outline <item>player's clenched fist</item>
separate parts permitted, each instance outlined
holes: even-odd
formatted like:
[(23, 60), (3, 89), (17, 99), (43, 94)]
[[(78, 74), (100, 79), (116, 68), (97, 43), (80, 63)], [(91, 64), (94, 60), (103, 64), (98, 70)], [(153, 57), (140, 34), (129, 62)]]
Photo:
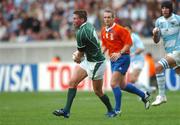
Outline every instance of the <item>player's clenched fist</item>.
[(156, 44), (157, 43), (160, 41), (160, 31), (158, 27), (155, 27), (152, 32), (153, 34), (153, 40)]
[(76, 51), (72, 54), (72, 58), (74, 62), (79, 63), (82, 61), (84, 56), (83, 53), (79, 52), (80, 51)]
[(157, 27), (155, 27), (152, 32), (153, 32), (154, 36), (155, 35), (159, 33), (159, 28)]

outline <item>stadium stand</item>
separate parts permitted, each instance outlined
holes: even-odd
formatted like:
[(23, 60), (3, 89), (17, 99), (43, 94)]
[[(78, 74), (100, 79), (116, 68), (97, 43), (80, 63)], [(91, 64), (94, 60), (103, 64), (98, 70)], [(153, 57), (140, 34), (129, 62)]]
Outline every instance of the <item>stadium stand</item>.
[[(99, 32), (102, 24), (102, 10), (108, 6), (116, 10), (117, 17), (119, 18), (121, 23), (124, 24), (124, 22), (131, 22), (135, 28), (137, 32), (143, 36), (148, 37), (152, 35), (151, 33), (153, 26), (154, 19), (160, 15), (159, 7), (157, 3), (161, 1), (161, 0), (117, 0), (2, 0), (0, 4), (0, 41), (23, 42), (40, 41), (49, 40), (53, 40), (55, 39), (60, 41), (63, 40), (70, 40), (74, 38), (73, 28), (72, 23), (72, 13), (74, 9), (87, 9), (89, 16), (89, 20), (96, 28)], [(180, 13), (179, 2), (173, 2), (176, 7), (177, 13)]]

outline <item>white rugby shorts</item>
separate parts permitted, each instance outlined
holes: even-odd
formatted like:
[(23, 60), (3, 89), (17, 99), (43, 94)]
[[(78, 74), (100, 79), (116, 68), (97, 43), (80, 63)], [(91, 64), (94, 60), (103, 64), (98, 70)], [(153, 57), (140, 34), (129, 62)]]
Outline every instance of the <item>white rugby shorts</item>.
[(130, 64), (129, 71), (132, 72), (137, 69), (140, 70), (142, 70), (144, 66), (144, 61), (132, 61)]
[(84, 71), (85, 69), (87, 73), (89, 78), (93, 80), (96, 80), (103, 79), (103, 77), (106, 67), (106, 63), (105, 62), (107, 61), (97, 62), (90, 62), (86, 60), (88, 59), (84, 59), (80, 64), (80, 67), (84, 69)]
[(180, 66), (180, 51), (174, 51), (171, 53), (169, 53), (166, 55), (174, 59), (175, 60), (178, 67)]

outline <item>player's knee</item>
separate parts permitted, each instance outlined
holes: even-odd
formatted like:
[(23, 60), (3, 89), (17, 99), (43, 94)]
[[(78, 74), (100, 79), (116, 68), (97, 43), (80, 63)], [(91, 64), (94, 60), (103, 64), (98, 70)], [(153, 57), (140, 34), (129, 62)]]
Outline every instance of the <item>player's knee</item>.
[(117, 83), (111, 83), (111, 88), (115, 88), (119, 86), (119, 84)]
[(169, 63), (167, 60), (168, 59), (163, 58), (159, 61), (158, 62), (156, 65), (156, 74), (162, 73), (164, 70), (170, 68)]
[(156, 74), (158, 74), (163, 72), (163, 66), (162, 65), (158, 63), (155, 68), (156, 70)]
[(115, 87), (119, 86), (119, 80), (117, 79), (111, 79), (111, 88), (115, 88)]
[(129, 82), (134, 83), (138, 80), (137, 79), (136, 77), (131, 77), (129, 80)]
[(120, 87), (123, 91), (126, 86), (126, 84), (124, 83), (122, 84), (120, 84)]
[(94, 90), (94, 94), (95, 92), (96, 96), (101, 97), (103, 94), (103, 92), (99, 90)]
[(73, 81), (70, 80), (68, 85), (69, 85), (70, 88), (76, 88), (77, 86), (77, 84)]
[(135, 83), (137, 81), (141, 71), (141, 69), (137, 68), (135, 69), (134, 69), (132, 73), (130, 73), (129, 81), (132, 83)]
[(135, 79), (134, 79), (129, 82), (134, 84), (137, 80)]

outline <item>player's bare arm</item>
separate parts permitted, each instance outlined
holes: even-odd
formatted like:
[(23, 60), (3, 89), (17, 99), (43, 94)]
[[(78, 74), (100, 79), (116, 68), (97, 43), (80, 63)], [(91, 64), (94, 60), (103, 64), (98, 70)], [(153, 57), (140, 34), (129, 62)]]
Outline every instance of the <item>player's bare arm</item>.
[(72, 56), (72, 57), (74, 61), (74, 62), (79, 63), (81, 62), (83, 57), (84, 57), (84, 52), (81, 52), (77, 50), (77, 51), (74, 52)]
[(107, 48), (103, 46), (102, 45), (102, 49), (101, 49), (103, 54), (105, 54), (107, 52)]
[(157, 43), (161, 40), (160, 39), (159, 31), (160, 33), (159, 28), (155, 27), (152, 32), (153, 32), (153, 39), (154, 43)]
[(131, 45), (127, 44), (126, 44), (121, 51), (116, 53), (112, 53), (110, 56), (110, 58), (112, 61), (116, 61), (121, 55), (125, 53), (130, 49)]
[(137, 48), (135, 52), (130, 54), (131, 58), (132, 57), (136, 55), (138, 55), (144, 52), (144, 49), (140, 48)]
[(135, 53), (135, 55), (141, 54), (144, 50), (145, 49), (139, 48), (138, 47)]

